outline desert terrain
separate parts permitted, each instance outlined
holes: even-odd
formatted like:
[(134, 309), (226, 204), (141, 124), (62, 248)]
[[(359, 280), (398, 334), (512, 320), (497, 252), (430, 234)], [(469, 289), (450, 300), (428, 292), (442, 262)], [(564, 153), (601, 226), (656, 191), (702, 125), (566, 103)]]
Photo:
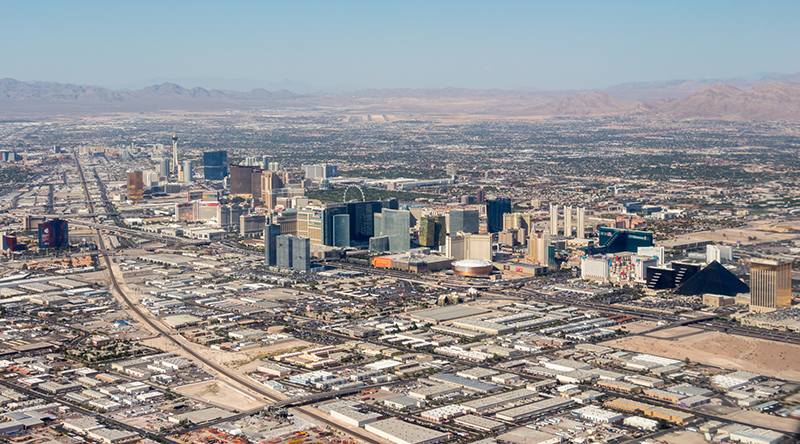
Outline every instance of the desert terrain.
[(681, 360), (688, 357), (691, 361), (707, 365), (751, 372), (785, 380), (800, 381), (800, 369), (797, 365), (800, 360), (800, 346), (762, 339), (746, 337), (716, 332), (703, 332), (695, 334), (689, 334), (694, 329), (684, 327), (665, 330), (657, 333), (658, 337), (639, 336), (616, 339), (601, 344), (632, 351), (655, 354)]

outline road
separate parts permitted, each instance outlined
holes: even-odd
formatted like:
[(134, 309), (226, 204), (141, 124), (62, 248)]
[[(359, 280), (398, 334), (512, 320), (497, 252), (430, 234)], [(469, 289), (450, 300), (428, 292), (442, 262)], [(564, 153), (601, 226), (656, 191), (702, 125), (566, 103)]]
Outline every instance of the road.
[[(118, 281), (110, 256), (105, 252), (102, 257), (106, 263), (111, 283), (116, 293), (142, 323), (146, 324), (155, 332), (161, 333), (163, 337), (174, 343), (185, 354), (216, 372), (262, 396), (274, 404), (281, 405), (293, 405), (292, 400), (283, 400), (278, 398), (257, 383), (233, 372), (206, 358), (192, 349), (172, 335), (168, 328), (146, 315), (138, 305), (137, 301), (132, 300), (122, 289)], [(547, 295), (537, 294), (548, 300), (596, 309), (600, 311), (612, 312), (672, 321), (670, 327), (695, 323), (703, 323), (711, 318), (680, 319), (680, 317), (665, 315), (657, 315), (585, 301), (565, 300)], [(317, 421), (370, 444), (384, 444), (359, 429), (352, 429), (333, 422), (328, 418), (319, 414), (317, 410), (306, 406), (293, 408)], [(99, 224), (91, 224), (98, 232), (98, 244), (101, 251), (106, 251), (104, 240), (99, 229), (105, 229), (122, 230), (118, 227), (110, 227)], [(90, 211), (94, 212), (83, 172), (79, 161), (75, 155)], [(297, 402), (312, 402), (325, 396), (319, 393), (306, 400), (297, 400)], [(732, 421), (730, 419), (709, 415), (705, 415), (726, 422)], [(754, 334), (750, 329), (743, 328), (743, 333)], [(128, 229), (138, 236), (142, 234), (137, 231)], [(392, 276), (408, 280), (408, 276)], [(492, 292), (499, 296), (507, 296), (499, 292)], [(431, 285), (427, 282), (420, 280), (417, 282)], [(394, 273), (385, 273), (390, 276)]]
[[(137, 302), (133, 300), (122, 290), (114, 270), (109, 254), (103, 254), (110, 280), (115, 293), (134, 314), (139, 321), (149, 326), (151, 331), (160, 333), (165, 338), (173, 343), (182, 350), (182, 352), (198, 362), (244, 387), (245, 387), (274, 403), (282, 401), (259, 384), (229, 370), (196, 352), (172, 335), (169, 329), (145, 315)], [(321, 423), (341, 431), (370, 444), (384, 444), (363, 432), (344, 427), (326, 418), (319, 415), (312, 409), (308, 407), (296, 408), (304, 414), (313, 418)], [(75, 157), (84, 190), (90, 210), (94, 213), (94, 206), (91, 201), (84, 175), (77, 154)], [(101, 251), (106, 249), (104, 240), (98, 228), (98, 245)]]

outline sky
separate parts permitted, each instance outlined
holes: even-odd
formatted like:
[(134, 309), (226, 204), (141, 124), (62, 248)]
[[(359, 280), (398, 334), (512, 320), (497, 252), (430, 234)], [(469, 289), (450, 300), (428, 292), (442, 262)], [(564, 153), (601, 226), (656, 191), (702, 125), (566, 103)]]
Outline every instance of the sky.
[(0, 0), (0, 78), (9, 77), (24, 81), (49, 81), (113, 87), (141, 87), (154, 81), (180, 79), (183, 86), (217, 87), (213, 83), (237, 82), (246, 87), (292, 85), (298, 89), (349, 90), (368, 88), (538, 88), (550, 90), (600, 89), (624, 82), (744, 77), (764, 73), (792, 73), (800, 71), (800, 5), (799, 1), (648, 1), (470, 1), (411, 1), (202, 1), (28, 1)]

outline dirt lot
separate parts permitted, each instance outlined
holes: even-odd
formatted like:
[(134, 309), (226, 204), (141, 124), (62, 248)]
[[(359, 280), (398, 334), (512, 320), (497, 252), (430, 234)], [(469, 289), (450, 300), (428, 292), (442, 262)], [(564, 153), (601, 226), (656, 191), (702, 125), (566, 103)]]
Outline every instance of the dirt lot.
[(663, 339), (674, 339), (674, 338), (686, 336), (702, 332), (703, 330), (695, 328), (689, 327), (678, 327), (659, 331), (651, 334), (647, 334), (646, 336), (651, 337)]
[[(197, 344), (191, 344), (192, 349), (204, 356), (230, 368), (239, 368), (243, 371), (252, 371), (259, 365), (259, 361), (256, 357), (281, 351), (289, 351), (295, 348), (309, 346), (309, 342), (297, 340), (286, 340), (269, 346), (250, 349), (237, 352), (231, 352), (216, 350)], [(155, 338), (141, 341), (146, 345), (158, 348), (165, 351), (175, 353), (179, 353), (179, 348), (170, 341), (163, 337)]]
[(800, 421), (794, 419), (775, 416), (754, 411), (742, 410), (724, 416), (735, 421), (758, 427), (764, 427), (790, 433), (798, 433), (800, 430)]
[(264, 406), (265, 403), (232, 387), (226, 383), (218, 380), (212, 380), (194, 384), (182, 386), (175, 389), (175, 391), (191, 398), (212, 404), (224, 409), (231, 410), (245, 411)]
[[(679, 237), (693, 239), (715, 241), (713, 242), (732, 243), (741, 242), (742, 245), (751, 245), (756, 243), (771, 242), (779, 242), (799, 237), (796, 233), (777, 233), (761, 231), (754, 228), (744, 228), (738, 228), (724, 229), (712, 231), (706, 231), (694, 233), (690, 233)], [(753, 237), (757, 240), (747, 240)]]
[[(712, 366), (746, 371), (787, 380), (800, 381), (800, 368), (796, 367), (800, 359), (800, 346), (772, 341), (733, 335), (717, 332), (708, 332), (674, 339), (661, 339), (644, 336), (623, 338), (605, 342), (602, 345), (633, 351), (655, 354), (681, 360), (687, 357), (692, 361)], [(685, 334), (685, 330), (670, 334), (674, 336)], [(662, 332), (667, 335), (673, 329)]]

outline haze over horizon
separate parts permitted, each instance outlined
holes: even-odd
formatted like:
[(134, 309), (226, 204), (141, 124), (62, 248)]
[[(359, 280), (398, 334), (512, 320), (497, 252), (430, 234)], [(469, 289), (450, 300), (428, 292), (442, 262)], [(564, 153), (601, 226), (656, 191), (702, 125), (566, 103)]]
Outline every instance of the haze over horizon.
[(578, 2), (570, 5), (505, 1), (498, 6), (474, 1), (458, 2), (383, 4), (351, 1), (343, 4), (314, 1), (284, 3), (141, 2), (126, 4), (95, 2), (6, 3), (0, 22), (0, 36), (6, 44), (0, 46), (0, 76), (26, 81), (47, 81), (135, 89), (152, 80), (175, 81), (185, 87), (240, 89), (260, 88), (336, 92), (368, 88), (433, 88), (454, 87), (488, 89), (540, 88), (550, 90), (582, 90), (606, 88), (620, 83), (689, 79), (753, 78), (765, 73), (792, 73), (800, 71), (800, 30), (794, 24), (800, 15), (800, 3), (783, 1), (760, 4), (744, 2), (672, 2), (658, 5), (623, 0), (609, 3)]

